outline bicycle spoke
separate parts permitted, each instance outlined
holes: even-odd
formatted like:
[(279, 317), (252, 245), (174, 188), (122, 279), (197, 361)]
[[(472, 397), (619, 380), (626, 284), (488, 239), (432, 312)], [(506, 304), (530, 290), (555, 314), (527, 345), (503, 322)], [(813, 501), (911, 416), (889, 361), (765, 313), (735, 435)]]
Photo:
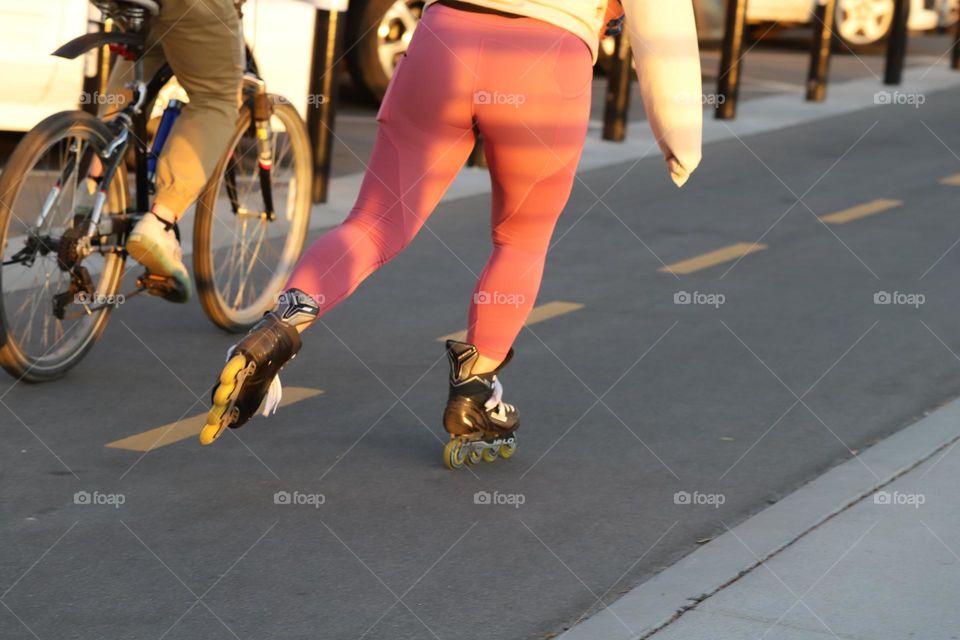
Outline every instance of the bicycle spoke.
[[(302, 242), (305, 217), (303, 188), (309, 187), (305, 177), (301, 185), (298, 181), (300, 169), (307, 166), (297, 159), (305, 148), (302, 143), (305, 138), (291, 112), (277, 108), (271, 122), (270, 148), (273, 155), (270, 183), (275, 210), (270, 218), (265, 217), (266, 205), (260, 173), (257, 142), (247, 129), (234, 140), (230, 166), (233, 182), (227, 185), (226, 174), (222, 176), (214, 200), (208, 203), (208, 210), (217, 213), (211, 216), (209, 223), (214, 229), (208, 234), (212, 259), (209, 267), (217, 297), (215, 302), (231, 322), (244, 323), (252, 322), (274, 302), (270, 296), (285, 284)], [(241, 215), (232, 215), (222, 207), (232, 194), (239, 204)], [(292, 137), (287, 128), (292, 128), (297, 137)]]
[[(252, 271), (257, 261), (257, 257), (266, 232), (266, 225), (262, 223), (260, 225), (261, 232), (255, 248), (251, 256), (250, 264), (244, 277), (240, 284), (240, 287), (238, 293), (238, 300), (242, 298), (243, 291), (246, 286)], [(255, 285), (251, 285), (252, 291)], [(255, 296), (251, 301), (255, 300)]]

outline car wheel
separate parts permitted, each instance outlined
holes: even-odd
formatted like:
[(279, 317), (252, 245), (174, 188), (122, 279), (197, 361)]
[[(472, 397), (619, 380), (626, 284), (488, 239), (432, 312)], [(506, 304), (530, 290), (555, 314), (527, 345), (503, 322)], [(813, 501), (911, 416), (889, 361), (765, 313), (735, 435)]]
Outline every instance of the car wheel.
[(839, 0), (837, 7), (836, 28), (837, 37), (842, 44), (841, 48), (850, 50), (856, 53), (865, 53), (873, 50), (887, 39), (892, 28), (895, 0)]
[(368, 0), (351, 6), (347, 26), (347, 61), (351, 76), (358, 87), (370, 100), (378, 102), (383, 96), (398, 61), (407, 49), (422, 14), (425, 0)]

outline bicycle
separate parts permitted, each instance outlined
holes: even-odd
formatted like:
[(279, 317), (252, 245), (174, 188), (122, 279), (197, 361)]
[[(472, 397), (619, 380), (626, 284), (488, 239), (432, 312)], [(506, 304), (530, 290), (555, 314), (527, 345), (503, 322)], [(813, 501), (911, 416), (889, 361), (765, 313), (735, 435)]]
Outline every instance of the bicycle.
[[(131, 294), (119, 294), (127, 256), (123, 246), (133, 225), (148, 211), (155, 163), (180, 106), (175, 100), (168, 101), (152, 143), (147, 143), (149, 108), (174, 75), (166, 63), (147, 81), (143, 77), (146, 23), (159, 9), (154, 0), (92, 0), (119, 29), (88, 34), (65, 44), (53, 54), (72, 60), (102, 45), (134, 62), (133, 100), (105, 121), (81, 110), (57, 113), (43, 120), (18, 143), (0, 177), (0, 366), (16, 378), (36, 383), (58, 377), (77, 364), (102, 334), (112, 311), (122, 302), (142, 292), (163, 296), (170, 294), (171, 281), (143, 272)], [(308, 134), (299, 113), (286, 99), (269, 93), (247, 46), (247, 63), (236, 130), (217, 168), (196, 203), (192, 240), (194, 275), (202, 309), (217, 327), (239, 333), (253, 325), (275, 302), (301, 252), (309, 226), (312, 172)], [(102, 178), (91, 210), (76, 210), (77, 187), (86, 180), (95, 155), (103, 166)], [(133, 178), (129, 176), (128, 156), (132, 153)]]

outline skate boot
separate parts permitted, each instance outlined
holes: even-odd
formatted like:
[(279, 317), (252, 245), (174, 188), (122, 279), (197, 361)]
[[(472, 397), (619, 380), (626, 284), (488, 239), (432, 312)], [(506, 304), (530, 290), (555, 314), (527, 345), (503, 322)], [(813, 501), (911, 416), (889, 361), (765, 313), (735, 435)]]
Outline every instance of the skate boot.
[(512, 349), (495, 371), (476, 375), (471, 372), (479, 356), (476, 346), (448, 339), (446, 345), (451, 367), (448, 400), (443, 418), (444, 426), (452, 438), (444, 449), (444, 462), (449, 469), (456, 469), (466, 464), (475, 464), (480, 461), (493, 462), (499, 456), (506, 459), (513, 455), (516, 448), (515, 432), (519, 426), (518, 410), (512, 405), (502, 402), (503, 388), (496, 374), (514, 357)]
[(227, 361), (220, 374), (219, 380), (212, 393), (212, 405), (200, 437), (201, 444), (208, 445), (218, 438), (226, 427), (239, 428), (252, 418), (262, 406), (262, 415), (268, 416), (275, 411), (281, 399), (282, 389), (278, 374), (285, 364), (297, 354), (302, 346), (297, 326), (315, 320), (320, 308), (309, 295), (297, 289), (291, 289), (280, 296), (280, 301), (275, 309), (267, 314), (240, 342), (229, 350)]

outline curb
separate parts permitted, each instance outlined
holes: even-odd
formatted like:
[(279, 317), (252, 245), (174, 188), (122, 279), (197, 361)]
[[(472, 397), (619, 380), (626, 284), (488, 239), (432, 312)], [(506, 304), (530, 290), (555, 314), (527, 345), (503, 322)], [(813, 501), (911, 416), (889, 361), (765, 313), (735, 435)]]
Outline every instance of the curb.
[(825, 523), (888, 484), (960, 441), (960, 402), (959, 398), (873, 446), (858, 456), (839, 465), (738, 526), (699, 548), (669, 568), (628, 592), (613, 604), (559, 636), (557, 640), (645, 640), (674, 622), (702, 601), (729, 586)]

